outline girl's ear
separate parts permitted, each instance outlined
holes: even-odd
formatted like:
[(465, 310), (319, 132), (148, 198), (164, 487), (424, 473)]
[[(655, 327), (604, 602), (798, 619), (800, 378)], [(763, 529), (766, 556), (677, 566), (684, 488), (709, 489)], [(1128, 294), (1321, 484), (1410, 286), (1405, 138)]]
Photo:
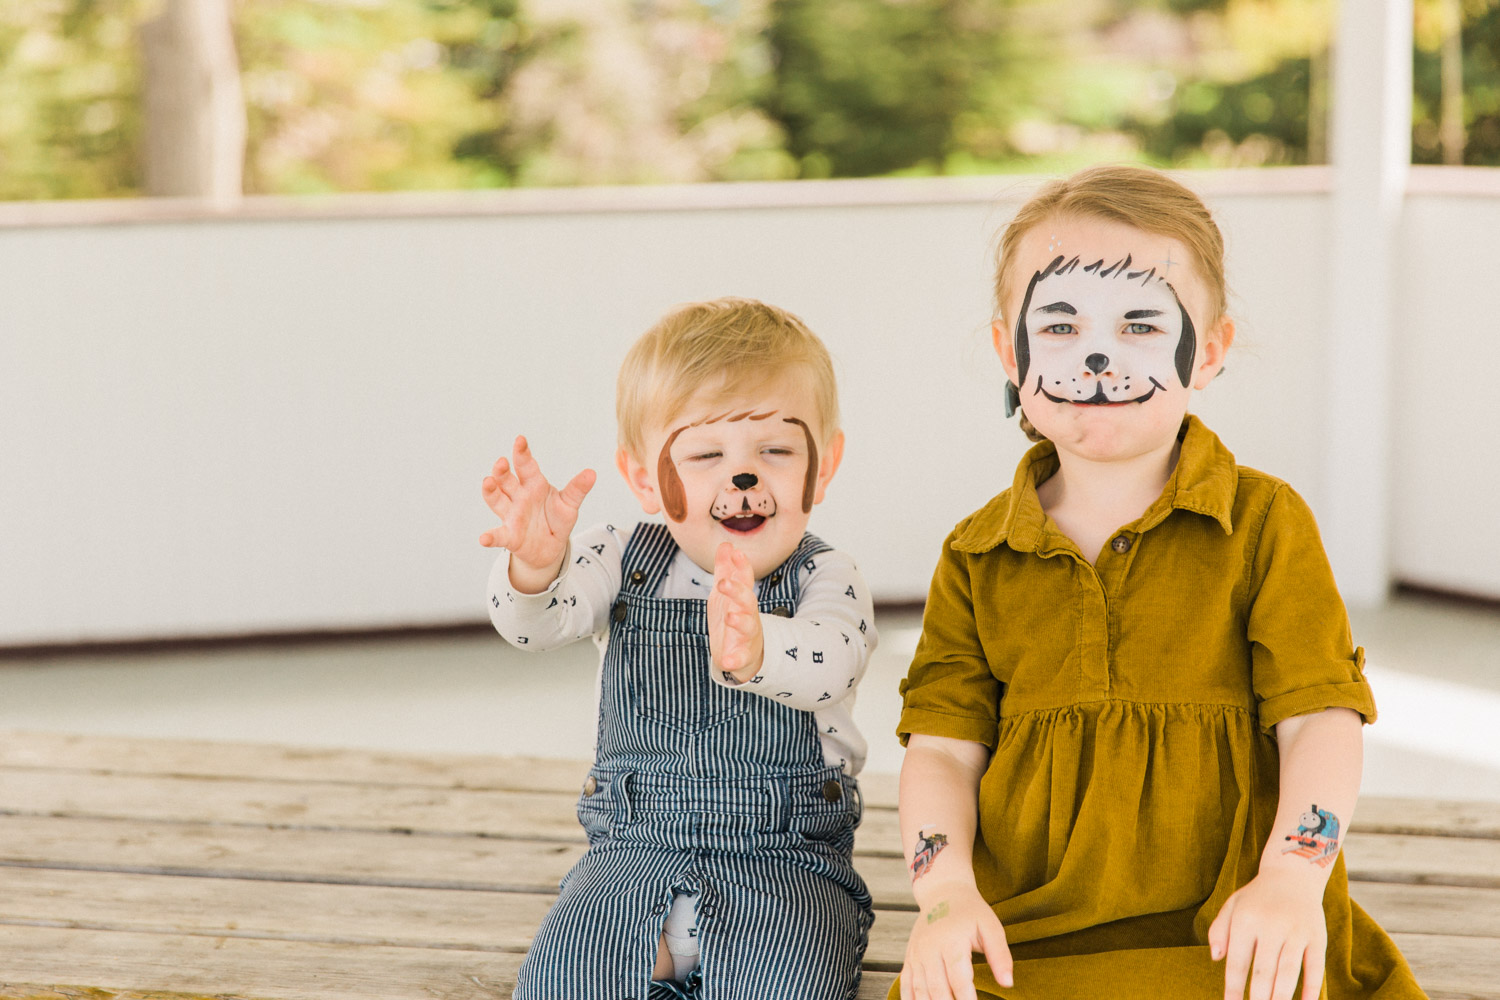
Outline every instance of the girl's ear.
[(827, 487), (840, 465), (843, 453), (845, 440), (844, 431), (840, 430), (833, 435), (824, 448), (819, 458), (819, 469), (812, 503), (817, 504), (823, 501)]
[(622, 447), (617, 452), (616, 463), (629, 488), (641, 505), (643, 512), (649, 515), (657, 514), (662, 508), (657, 490), (651, 478), (649, 469), (635, 458), (628, 449)]
[(1224, 367), (1224, 360), (1235, 336), (1235, 325), (1232, 319), (1224, 315), (1214, 327), (1205, 333), (1201, 345), (1202, 351), (1199, 363), (1195, 368), (1192, 383), (1193, 388), (1201, 390), (1207, 387)]
[(1013, 384), (1017, 383), (1018, 367), (1015, 354), (1014, 341), (1014, 334), (1003, 318), (999, 318), (992, 323), (992, 341), (996, 352), (1008, 377)]

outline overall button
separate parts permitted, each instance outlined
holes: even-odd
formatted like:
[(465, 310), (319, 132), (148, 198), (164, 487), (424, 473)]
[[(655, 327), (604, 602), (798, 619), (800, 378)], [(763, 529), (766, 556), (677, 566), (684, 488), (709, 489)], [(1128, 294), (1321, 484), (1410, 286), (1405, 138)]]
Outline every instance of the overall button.
[(598, 789), (598, 785), (595, 777), (591, 775), (586, 779), (582, 789), (585, 796), (591, 796), (595, 794)]
[(842, 796), (843, 792), (841, 783), (839, 781), (830, 779), (823, 784), (822, 789), (822, 795), (825, 800), (829, 802), (837, 802)]
[(666, 904), (658, 901), (652, 908), (652, 913), (655, 915), (660, 915), (666, 911)]
[(785, 618), (792, 618), (792, 611), (787, 606), (778, 605), (772, 609), (769, 613), (774, 616)]
[(637, 570), (630, 573), (630, 579), (633, 584), (640, 584), (644, 579), (644, 572)]
[(1132, 546), (1132, 540), (1123, 535), (1114, 538), (1111, 543), (1111, 548), (1117, 553), (1123, 554), (1128, 552)]
[(611, 613), (611, 619), (616, 623), (623, 622), (627, 616), (628, 612), (627, 606), (624, 601), (619, 601), (613, 607)]
[(776, 586), (780, 584), (782, 577), (778, 571), (777, 573), (773, 573), (767, 582), (769, 586)]

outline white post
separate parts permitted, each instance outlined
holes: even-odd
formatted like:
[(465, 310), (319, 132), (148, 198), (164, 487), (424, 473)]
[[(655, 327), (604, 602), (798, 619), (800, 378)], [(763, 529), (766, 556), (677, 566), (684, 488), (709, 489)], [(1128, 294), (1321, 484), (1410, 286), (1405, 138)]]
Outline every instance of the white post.
[(1390, 583), (1391, 420), (1394, 411), (1392, 369), (1396, 295), (1396, 257), (1401, 212), (1410, 165), (1413, 41), (1413, 0), (1343, 0), (1335, 42), (1330, 132), (1333, 175), (1330, 277), (1328, 382), (1323, 495), (1320, 507), (1322, 533), (1342, 594), (1351, 606), (1372, 606), (1385, 601)]
[(140, 34), (144, 66), (144, 108), (145, 130), (143, 150), (145, 189), (149, 196), (202, 196), (221, 206), (232, 205), (241, 196), (246, 123), (238, 63), (230, 22), (230, 0), (167, 0), (160, 15), (142, 26)]

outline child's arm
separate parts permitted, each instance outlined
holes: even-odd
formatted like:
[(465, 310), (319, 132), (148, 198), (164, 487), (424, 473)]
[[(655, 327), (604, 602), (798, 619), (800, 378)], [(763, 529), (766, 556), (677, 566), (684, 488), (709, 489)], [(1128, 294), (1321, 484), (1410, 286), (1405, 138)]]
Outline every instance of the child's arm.
[(836, 705), (854, 693), (878, 640), (874, 627), (872, 598), (850, 557), (832, 550), (815, 556), (804, 580), (796, 616), (789, 618), (759, 612), (749, 560), (726, 541), (716, 553), (714, 590), (709, 599), (710, 645), (718, 684), (750, 690), (797, 710), (816, 711)]
[(594, 481), (594, 472), (585, 469), (560, 491), (553, 488), (543, 475), (524, 438), (516, 438), (513, 462), (500, 458), (481, 488), (487, 504), (503, 523), (481, 535), (481, 544), (504, 549), (491, 572), (487, 596), (490, 616), (500, 634), (521, 648), (538, 651), (555, 647), (596, 632), (619, 586), (621, 543), (614, 528), (601, 528), (580, 534), (576, 551), (570, 548), (569, 534), (576, 522), (579, 507)]
[(1277, 816), (1256, 877), (1228, 899), (1208, 932), (1213, 959), (1226, 958), (1225, 999), (1242, 1000), (1248, 976), (1254, 998), (1289, 997), (1300, 972), (1303, 981), (1302, 1000), (1316, 1000), (1323, 978), (1328, 935), (1321, 900), (1357, 798), (1362, 767), (1362, 717), (1351, 709), (1332, 708), (1316, 713), (1288, 718), (1275, 725), (1279, 749), (1280, 792)]
[(989, 761), (989, 750), (981, 743), (921, 734), (911, 734), (901, 770), (899, 802), (903, 851), (912, 872), (912, 891), (920, 909), (910, 936), (901, 975), (901, 1000), (912, 1000), (917, 983), (925, 984), (924, 996), (937, 1000), (976, 1000), (972, 953), (981, 951), (1001, 986), (1012, 985), (1012, 962), (1002, 925), (977, 888), (972, 863), (980, 780)]

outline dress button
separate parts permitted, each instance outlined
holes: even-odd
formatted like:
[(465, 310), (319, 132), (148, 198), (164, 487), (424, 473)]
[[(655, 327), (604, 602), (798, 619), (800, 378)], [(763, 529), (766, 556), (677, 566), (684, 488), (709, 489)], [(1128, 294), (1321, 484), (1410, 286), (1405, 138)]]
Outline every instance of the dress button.
[(1111, 543), (1111, 548), (1117, 553), (1123, 554), (1129, 551), (1132, 545), (1132, 541), (1128, 537), (1121, 535), (1114, 538)]
[(829, 802), (836, 802), (841, 798), (843, 793), (841, 783), (836, 780), (830, 779), (823, 784), (822, 789), (822, 795), (825, 800)]
[(632, 583), (639, 584), (644, 580), (644, 572), (637, 570), (630, 573), (630, 579)]
[(612, 607), (611, 618), (615, 623), (623, 622), (627, 616), (628, 612), (626, 603), (623, 601), (619, 601)]
[(793, 616), (790, 609), (785, 606), (778, 605), (770, 611), (771, 615), (784, 618), (789, 618)]
[(595, 794), (598, 788), (598, 785), (595, 777), (591, 775), (586, 779), (582, 789), (585, 796), (591, 796)]

